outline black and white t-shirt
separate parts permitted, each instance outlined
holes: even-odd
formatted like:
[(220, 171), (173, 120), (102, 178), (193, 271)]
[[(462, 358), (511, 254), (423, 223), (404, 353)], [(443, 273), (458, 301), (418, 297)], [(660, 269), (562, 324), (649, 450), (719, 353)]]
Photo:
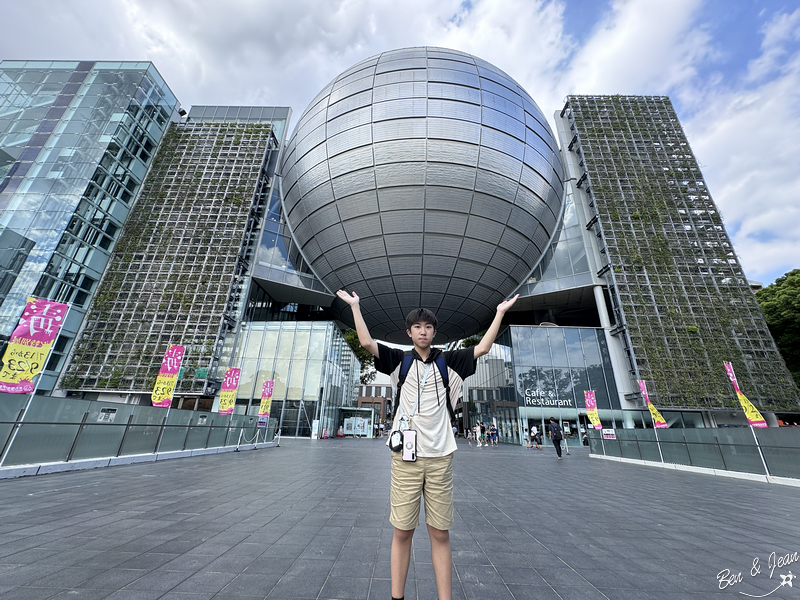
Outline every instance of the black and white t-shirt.
[[(401, 414), (410, 415), (417, 397), (427, 364), (431, 365), (420, 399), (417, 410), (410, 422), (410, 428), (417, 430), (417, 456), (422, 457), (433, 457), (446, 456), (457, 450), (446, 403), (446, 393), (440, 372), (434, 361), (437, 356), (443, 355), (448, 371), (451, 404), (454, 408), (461, 394), (463, 380), (475, 372), (476, 362), (473, 348), (444, 352), (436, 348), (432, 348), (427, 362), (423, 362), (415, 350), (411, 350), (414, 359), (401, 389), (400, 405), (403, 410), (398, 409), (394, 416), (393, 429), (397, 428)], [(375, 367), (377, 371), (390, 375), (394, 388), (397, 388), (404, 352), (399, 349), (393, 349), (378, 343), (379, 355), (375, 359)]]

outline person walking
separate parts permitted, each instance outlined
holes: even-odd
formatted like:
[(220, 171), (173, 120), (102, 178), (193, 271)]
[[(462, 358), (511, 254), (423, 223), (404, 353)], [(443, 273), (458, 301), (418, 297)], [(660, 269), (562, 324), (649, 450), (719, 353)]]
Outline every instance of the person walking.
[(562, 458), (561, 442), (563, 438), (562, 430), (560, 426), (556, 421), (554, 417), (550, 417), (550, 421), (548, 427), (548, 434), (556, 450), (558, 460)]
[(480, 424), (476, 423), (474, 427), (473, 426), (474, 435), (476, 442), (476, 447), (481, 447), (481, 445)]
[(472, 431), (471, 429), (467, 429), (466, 435), (468, 442), (468, 444), (471, 448), (472, 446)]
[(480, 429), (481, 443), (482, 441), (484, 447), (488, 447), (488, 442), (486, 436), (486, 429), (485, 425), (482, 421), (480, 424)]
[[(413, 309), (406, 317), (407, 333), (414, 347), (410, 352), (411, 363), (403, 384), (399, 386), (401, 366), (408, 361), (404, 352), (376, 342), (371, 336), (360, 309), (360, 301), (357, 294), (338, 289), (337, 296), (350, 306), (359, 344), (374, 356), (376, 370), (391, 376), (397, 395), (392, 430), (402, 432), (405, 445), (415, 442), (416, 448), (413, 458), (399, 452), (391, 452), (390, 522), (395, 528), (390, 551), (391, 591), (393, 600), (403, 600), (411, 555), (413, 534), (419, 525), (421, 502), (424, 497), (427, 528), (430, 540), (431, 558), (439, 600), (452, 598), (452, 554), (449, 531), (454, 526), (453, 483), (453, 454), (457, 449), (449, 414), (459, 400), (462, 381), (474, 373), (478, 358), (488, 354), (497, 335), (505, 312), (516, 302), (518, 295), (499, 304), (494, 319), (478, 345), (472, 348), (444, 352), (432, 346), (438, 323), (437, 315), (424, 308)], [(443, 358), (449, 382), (446, 387), (438, 365)]]
[(540, 450), (542, 449), (541, 440), (541, 436), (539, 430), (534, 424), (531, 428), (531, 436), (532, 440), (535, 445), (535, 449)]

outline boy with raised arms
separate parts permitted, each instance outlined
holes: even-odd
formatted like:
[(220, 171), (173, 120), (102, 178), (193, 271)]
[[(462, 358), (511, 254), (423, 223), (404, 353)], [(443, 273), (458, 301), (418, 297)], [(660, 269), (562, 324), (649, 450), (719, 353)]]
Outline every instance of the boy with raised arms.
[[(401, 453), (392, 452), (390, 499), (390, 521), (395, 528), (391, 549), (391, 591), (393, 600), (403, 600), (411, 553), (412, 538), (419, 521), (421, 498), (425, 500), (426, 522), (431, 544), (431, 555), (439, 600), (451, 600), (452, 559), (449, 532), (454, 524), (452, 454), (457, 449), (446, 404), (447, 394), (439, 371), (434, 362), (439, 355), (444, 357), (448, 372), (451, 405), (455, 407), (460, 395), (463, 380), (474, 373), (477, 358), (488, 353), (498, 333), (504, 314), (516, 301), (518, 295), (499, 304), (494, 319), (478, 345), (472, 348), (446, 352), (432, 346), (438, 321), (434, 313), (424, 308), (415, 309), (406, 317), (407, 333), (413, 344), (411, 354), (414, 359), (401, 388), (399, 404), (394, 416), (392, 429), (396, 431), (402, 414), (417, 433), (417, 458), (415, 462), (402, 461)], [(360, 344), (375, 357), (376, 370), (390, 375), (396, 390), (404, 352), (390, 348), (373, 340), (361, 313), (358, 294), (339, 290), (336, 295), (350, 306)]]

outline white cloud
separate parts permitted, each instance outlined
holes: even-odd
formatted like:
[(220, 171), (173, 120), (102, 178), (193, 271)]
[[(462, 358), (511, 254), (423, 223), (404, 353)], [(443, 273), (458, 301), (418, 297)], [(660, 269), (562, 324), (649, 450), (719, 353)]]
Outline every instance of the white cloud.
[[(797, 167), (800, 150), (800, 81), (800, 51), (791, 51), (790, 42), (800, 36), (800, 8), (791, 15), (777, 15), (765, 28), (761, 55), (751, 63), (745, 81), (727, 88), (710, 91), (704, 96), (704, 108), (685, 123), (692, 147), (701, 162), (712, 196), (724, 215), (727, 228), (734, 232), (733, 241), (748, 277), (768, 283), (785, 272), (797, 267), (800, 254), (800, 172)], [(759, 85), (747, 86), (756, 79)]]
[(797, 206), (800, 188), (795, 159), (800, 154), (799, 63), (800, 10), (774, 17), (763, 30), (762, 50), (734, 82), (717, 74), (702, 79), (696, 74), (716, 59), (715, 41), (700, 21), (704, 0), (615, 0), (585, 43), (579, 45), (564, 20), (565, 0), (411, 0), (291, 0), (122, 0), (73, 0), (69, 3), (30, 0), (4, 3), (3, 16), (6, 27), (0, 40), (0, 58), (132, 60), (152, 60), (183, 104), (265, 104), (293, 106), (295, 120), (320, 89), (343, 70), (369, 56), (400, 47), (427, 45), (451, 47), (480, 56), (507, 72), (531, 94), (549, 119), (566, 95), (576, 93), (670, 94), (687, 113), (681, 116), (712, 193), (725, 214), (749, 277), (770, 279), (795, 266), (800, 252)]

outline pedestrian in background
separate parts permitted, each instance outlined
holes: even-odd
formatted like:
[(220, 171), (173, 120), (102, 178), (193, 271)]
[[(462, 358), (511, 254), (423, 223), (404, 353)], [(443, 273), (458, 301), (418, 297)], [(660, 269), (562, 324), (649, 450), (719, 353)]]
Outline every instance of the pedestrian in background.
[(560, 425), (556, 422), (554, 417), (550, 417), (550, 422), (548, 426), (548, 434), (556, 450), (558, 459), (562, 458), (561, 442), (563, 438), (563, 434)]

